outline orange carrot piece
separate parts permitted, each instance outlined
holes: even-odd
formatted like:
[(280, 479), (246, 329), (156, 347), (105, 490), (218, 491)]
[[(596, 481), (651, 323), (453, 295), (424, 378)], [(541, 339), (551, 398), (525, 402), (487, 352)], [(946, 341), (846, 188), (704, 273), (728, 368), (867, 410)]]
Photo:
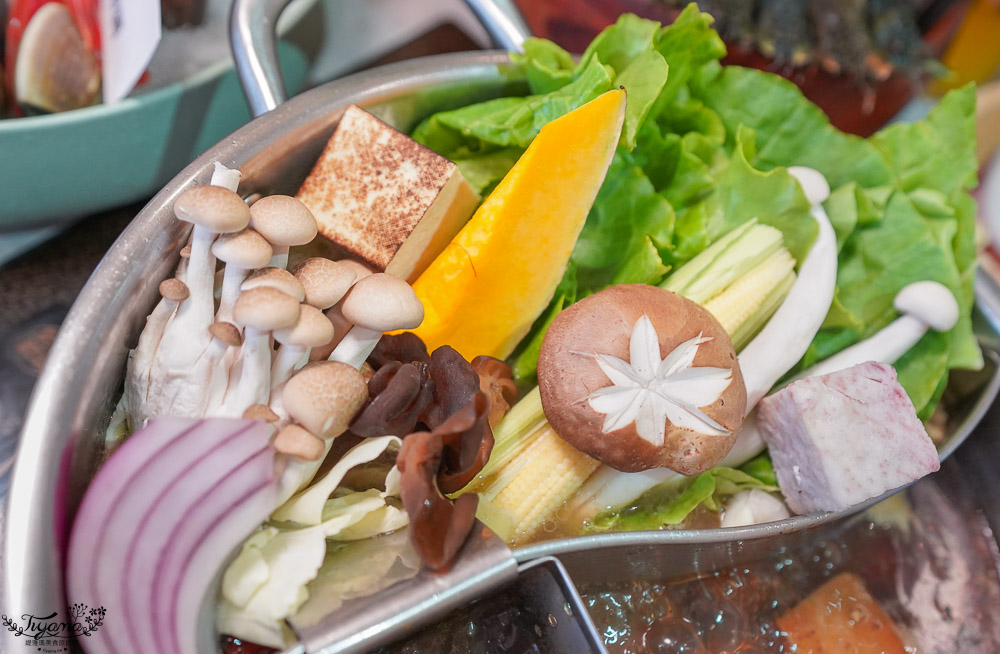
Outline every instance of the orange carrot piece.
[(797, 645), (796, 654), (906, 654), (906, 650), (892, 622), (875, 599), (870, 595), (857, 575), (843, 572), (830, 580), (776, 621), (779, 627), (787, 635), (788, 643)]

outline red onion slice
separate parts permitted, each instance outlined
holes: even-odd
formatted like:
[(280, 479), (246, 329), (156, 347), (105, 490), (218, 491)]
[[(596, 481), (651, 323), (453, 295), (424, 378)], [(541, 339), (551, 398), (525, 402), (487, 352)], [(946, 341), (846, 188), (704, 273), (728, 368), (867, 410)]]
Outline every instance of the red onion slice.
[(227, 477), (220, 479), (217, 475), (219, 470), (227, 470), (235, 461), (239, 466), (266, 451), (266, 442), (256, 438), (244, 438), (244, 432), (234, 432), (182, 475), (177, 477), (152, 503), (138, 525), (136, 534), (129, 545), (123, 563), (123, 573), (121, 577), (121, 595), (131, 592), (132, 601), (124, 605), (124, 616), (131, 644), (131, 651), (145, 651), (155, 639), (152, 619), (155, 596), (153, 582), (158, 567), (149, 565), (149, 561), (158, 561), (163, 557), (171, 535), (187, 521), (190, 507), (212, 502), (212, 494)]
[[(159, 645), (160, 651), (168, 652), (180, 651), (173, 648), (174, 635), (170, 635), (172, 621), (176, 616), (176, 597), (179, 580), (188, 566), (194, 552), (205, 538), (206, 534), (216, 528), (220, 522), (227, 520), (229, 513), (252, 493), (252, 480), (262, 478), (273, 465), (273, 452), (268, 448), (222, 479), (219, 484), (210, 490), (211, 501), (204, 501), (189, 512), (187, 518), (169, 537), (164, 544), (159, 558), (151, 563), (155, 570), (150, 591), (153, 602), (147, 613), (152, 633), (165, 638)], [(270, 508), (262, 507), (258, 523), (263, 522), (274, 506), (273, 499)], [(235, 539), (229, 550), (235, 549), (243, 541)], [(247, 536), (252, 530), (252, 526), (241, 533)]]
[[(85, 495), (71, 533), (67, 573), (68, 601), (106, 609), (104, 625), (81, 642), (88, 654), (143, 652), (196, 652), (199, 644), (199, 609), (226, 558), (273, 509), (276, 496), (273, 449), (269, 443), (273, 428), (262, 422), (220, 419), (205, 420), (157, 418), (131, 437), (98, 472)], [(201, 627), (202, 646), (214, 643), (214, 632)]]

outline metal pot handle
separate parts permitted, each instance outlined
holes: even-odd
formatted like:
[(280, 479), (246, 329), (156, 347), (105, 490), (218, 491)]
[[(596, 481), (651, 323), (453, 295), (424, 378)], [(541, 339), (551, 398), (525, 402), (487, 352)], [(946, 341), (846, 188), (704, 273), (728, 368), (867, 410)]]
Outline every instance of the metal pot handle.
[[(291, 0), (234, 0), (230, 18), (230, 40), (236, 69), (252, 112), (255, 117), (271, 111), (287, 99), (277, 54), (276, 39), (276, 27), (279, 16)], [(484, 26), (497, 48), (522, 52), (522, 43), (531, 33), (513, 0), (464, 0)]]
[(498, 48), (505, 50), (523, 53), (523, 42), (532, 35), (530, 29), (521, 13), (512, 0), (464, 0), (487, 31), (494, 45)]

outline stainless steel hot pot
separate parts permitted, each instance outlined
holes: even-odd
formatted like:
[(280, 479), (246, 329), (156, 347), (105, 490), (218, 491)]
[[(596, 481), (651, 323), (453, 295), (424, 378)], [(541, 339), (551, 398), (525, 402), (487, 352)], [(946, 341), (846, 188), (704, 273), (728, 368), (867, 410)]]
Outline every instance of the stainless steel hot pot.
[[(252, 108), (261, 116), (200, 156), (156, 195), (111, 247), (71, 309), (52, 348), (29, 407), (9, 494), (3, 562), (5, 610), (16, 614), (31, 612), (42, 616), (63, 604), (62, 563), (68, 530), (80, 498), (102, 458), (105, 427), (121, 391), (126, 357), (158, 296), (158, 282), (172, 274), (188, 228), (172, 216), (172, 202), (184, 189), (210, 181), (213, 161), (243, 170), (242, 193), (294, 193), (333, 131), (345, 107), (357, 103), (403, 131), (428, 114), (490, 98), (527, 92), (524, 82), (503, 69), (510, 59), (503, 51), (439, 55), (387, 66), (332, 82), (283, 103), (273, 46), (273, 24), (287, 0), (236, 0), (233, 18), (234, 51)], [(515, 550), (513, 557), (490, 554), (457, 579), (424, 594), (440, 604), (436, 614), (469, 598), (490, 584), (481, 564), (510, 572), (517, 563), (557, 555), (576, 581), (627, 579), (707, 570), (765, 554), (796, 539), (809, 538), (817, 526), (846, 516), (826, 514), (796, 517), (767, 525), (699, 531), (687, 530), (596, 535), (552, 541)], [(993, 400), (999, 383), (996, 352), (1000, 346), (1000, 296), (996, 284), (982, 274), (976, 283), (979, 306), (975, 322), (987, 355), (987, 369), (966, 379), (952, 421), (952, 436), (941, 453), (946, 457), (973, 428)], [(501, 2), (468, 0), (496, 40), (506, 48), (516, 48), (525, 29)]]

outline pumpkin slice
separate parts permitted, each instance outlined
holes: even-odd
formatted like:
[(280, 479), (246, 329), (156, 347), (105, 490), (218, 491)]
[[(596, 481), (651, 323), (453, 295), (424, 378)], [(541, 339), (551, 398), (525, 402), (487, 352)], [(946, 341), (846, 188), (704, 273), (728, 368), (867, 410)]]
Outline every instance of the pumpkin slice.
[(572, 251), (612, 159), (623, 123), (626, 101), (624, 90), (614, 90), (545, 125), (519, 160), (454, 239), (414, 283), (414, 289), (425, 308), (425, 320), (415, 331), (431, 351), (442, 345), (449, 344), (469, 360), (481, 354), (506, 359), (550, 301), (563, 274)]

